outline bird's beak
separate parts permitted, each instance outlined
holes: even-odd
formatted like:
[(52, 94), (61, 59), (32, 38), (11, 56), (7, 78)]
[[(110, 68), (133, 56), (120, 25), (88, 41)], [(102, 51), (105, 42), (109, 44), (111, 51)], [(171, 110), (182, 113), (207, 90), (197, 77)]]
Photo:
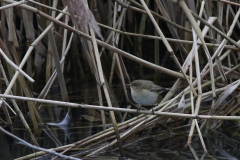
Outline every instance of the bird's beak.
[(131, 84), (126, 84), (127, 86), (131, 86)]

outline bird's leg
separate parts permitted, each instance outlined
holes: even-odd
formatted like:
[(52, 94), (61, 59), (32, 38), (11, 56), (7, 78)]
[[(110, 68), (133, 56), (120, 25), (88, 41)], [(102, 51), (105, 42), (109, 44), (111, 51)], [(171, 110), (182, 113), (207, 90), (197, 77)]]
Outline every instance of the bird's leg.
[[(153, 108), (155, 107), (152, 107), (152, 115), (154, 115), (154, 111)], [(153, 103), (153, 105), (154, 105), (154, 104)]]
[(144, 124), (145, 127), (146, 123), (147, 115), (145, 115)]
[(137, 112), (138, 114), (141, 108), (141, 105), (139, 104), (137, 104)]

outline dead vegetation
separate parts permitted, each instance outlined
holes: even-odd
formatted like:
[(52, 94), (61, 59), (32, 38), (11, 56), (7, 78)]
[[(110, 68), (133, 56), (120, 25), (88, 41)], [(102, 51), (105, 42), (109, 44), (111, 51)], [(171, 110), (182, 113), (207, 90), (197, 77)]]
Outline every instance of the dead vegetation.
[[(2, 123), (10, 127), (10, 132), (14, 133), (13, 117), (21, 120), (31, 139), (31, 143), (40, 151), (18, 159), (28, 159), (46, 154), (46, 150), (42, 149), (35, 137), (39, 137), (42, 131), (39, 127), (39, 124), (45, 123), (41, 116), (42, 104), (47, 104), (63, 106), (63, 110), (69, 109), (70, 113), (72, 108), (82, 108), (87, 109), (91, 116), (86, 115), (82, 117), (92, 122), (97, 119), (102, 121), (102, 131), (76, 142), (48, 150), (49, 154), (66, 158), (65, 153), (72, 156), (68, 159), (76, 157), (86, 158), (98, 155), (101, 151), (110, 152), (116, 151), (123, 157), (135, 157), (127, 151), (133, 146), (151, 138), (162, 140), (169, 138), (167, 132), (175, 132), (174, 136), (182, 135), (182, 131), (189, 136), (182, 144), (180, 153), (188, 147), (195, 159), (199, 159), (200, 153), (196, 153), (191, 144), (198, 137), (204, 151), (201, 157), (216, 158), (214, 151), (209, 151), (206, 142), (209, 137), (203, 135), (207, 133), (216, 132), (227, 121), (240, 122), (238, 93), (240, 81), (239, 58), (239, 32), (240, 28), (239, 19), (240, 11), (238, 2), (223, 0), (213, 1), (198, 0), (192, 1), (170, 0), (141, 0), (137, 1), (133, 0), (70, 0), (61, 2), (57, 0), (48, 1), (44, 0), (35, 1), (31, 0), (25, 1), (1, 0), (0, 46), (1, 94), (0, 104), (5, 116), (0, 119)], [(157, 84), (163, 82), (162, 78), (171, 79), (171, 83), (164, 83), (171, 89), (153, 109), (137, 111), (129, 95), (127, 86), (133, 78), (134, 66), (137, 66), (138, 78), (146, 73), (146, 68), (154, 70), (149, 78)], [(95, 85), (90, 87), (95, 89), (97, 103), (92, 103), (83, 98), (88, 94), (82, 93), (83, 101), (79, 103), (71, 103), (67, 86), (68, 77), (78, 75), (80, 83), (86, 76), (86, 67), (95, 79)], [(59, 83), (61, 97), (59, 101), (48, 96), (53, 83)], [(224, 157), (236, 158), (227, 153), (216, 144), (207, 142)], [(51, 121), (55, 120), (52, 107), (47, 108)], [(44, 86), (36, 88), (34, 82), (38, 84), (44, 80)], [(32, 121), (26, 121), (25, 116), (27, 112), (30, 116)], [(115, 84), (120, 84), (117, 91), (113, 90)], [(19, 106), (26, 101), (27, 108)], [(126, 99), (127, 103), (121, 104), (122, 99)], [(22, 141), (25, 146), (34, 147)], [(232, 141), (230, 145), (240, 144)], [(1, 131), (8, 134), (1, 126)], [(30, 122), (33, 128), (28, 127)], [(73, 151), (82, 151), (77, 154)]]

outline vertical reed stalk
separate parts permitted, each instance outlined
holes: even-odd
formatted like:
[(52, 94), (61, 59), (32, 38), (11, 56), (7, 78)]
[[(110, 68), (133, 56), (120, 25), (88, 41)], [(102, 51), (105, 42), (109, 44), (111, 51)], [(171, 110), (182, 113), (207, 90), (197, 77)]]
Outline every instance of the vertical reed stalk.
[(174, 61), (177, 65), (180, 70), (190, 86), (192, 91), (193, 91), (194, 95), (196, 96), (197, 94), (189, 80), (182, 68), (170, 45), (166, 39), (164, 35), (159, 27), (156, 22), (148, 8), (145, 3), (144, 0), (140, 0), (142, 4), (147, 12), (154, 25), (157, 30), (159, 35), (162, 37), (163, 41), (163, 42), (165, 45), (168, 51), (171, 55)]
[[(103, 78), (103, 74), (100, 58), (97, 45), (95, 37), (95, 34), (91, 28), (90, 30), (90, 34), (91, 32), (92, 39), (94, 50), (96, 60), (98, 68), (99, 78), (100, 76), (100, 81), (103, 86), (103, 88), (107, 101), (109, 107), (112, 107), (112, 105), (109, 95), (107, 87), (105, 83), (105, 79)], [(122, 140), (121, 142), (119, 131), (117, 125), (116, 119), (113, 111), (110, 111), (110, 114), (111, 118), (114, 128), (117, 140), (118, 140), (118, 146), (122, 157), (124, 157), (124, 154), (122, 146)]]

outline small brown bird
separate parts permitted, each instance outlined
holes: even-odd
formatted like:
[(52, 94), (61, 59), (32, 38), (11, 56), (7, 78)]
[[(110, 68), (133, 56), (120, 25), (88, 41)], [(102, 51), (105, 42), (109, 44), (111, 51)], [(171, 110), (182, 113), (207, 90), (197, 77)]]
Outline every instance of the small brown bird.
[(138, 104), (141, 105), (152, 105), (156, 103), (158, 99), (160, 93), (164, 92), (165, 91), (169, 89), (167, 89), (162, 87), (154, 84), (152, 81), (146, 80), (136, 80), (132, 82), (131, 82), (130, 86), (132, 99)]

